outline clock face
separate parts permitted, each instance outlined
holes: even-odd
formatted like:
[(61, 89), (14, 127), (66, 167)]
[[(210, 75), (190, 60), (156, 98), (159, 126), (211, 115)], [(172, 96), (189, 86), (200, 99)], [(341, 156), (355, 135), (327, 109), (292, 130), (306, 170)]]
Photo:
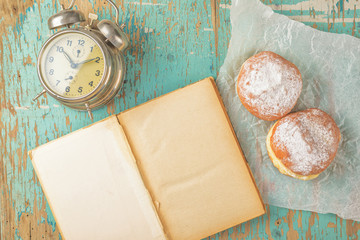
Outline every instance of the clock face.
[(45, 83), (52, 91), (61, 96), (68, 98), (76, 98), (84, 96), (92, 92), (99, 84), (103, 77), (105, 69), (104, 55), (99, 45), (91, 38), (83, 34), (74, 32), (67, 32), (69, 33), (60, 34), (49, 42), (44, 49), (40, 61), (40, 72)]

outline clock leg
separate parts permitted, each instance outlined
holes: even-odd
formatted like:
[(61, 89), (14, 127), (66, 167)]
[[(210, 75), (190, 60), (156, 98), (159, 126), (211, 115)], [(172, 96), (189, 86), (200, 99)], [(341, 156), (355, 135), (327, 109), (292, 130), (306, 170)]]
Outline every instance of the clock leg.
[(85, 103), (86, 110), (88, 111), (88, 114), (91, 120), (93, 121), (93, 115), (91, 109), (88, 104), (89, 103)]
[(45, 93), (46, 91), (44, 88), (43, 91), (36, 95), (32, 100), (33, 101), (34, 101)]

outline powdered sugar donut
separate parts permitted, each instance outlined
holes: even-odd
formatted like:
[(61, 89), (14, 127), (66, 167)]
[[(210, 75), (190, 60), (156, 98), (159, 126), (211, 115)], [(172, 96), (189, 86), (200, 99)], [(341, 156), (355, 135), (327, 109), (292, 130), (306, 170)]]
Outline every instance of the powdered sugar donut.
[(245, 61), (241, 68), (237, 81), (237, 93), (242, 103), (249, 112), (261, 119), (271, 121), (279, 119), (289, 113), (295, 105), (300, 95), (302, 88), (302, 81), (301, 74), (297, 67), (292, 63), (279, 55), (269, 51), (265, 51), (257, 54)]
[(339, 129), (333, 119), (328, 114), (321, 110), (313, 108), (290, 114), (275, 123), (270, 130), (267, 137), (266, 145), (269, 156), (275, 167), (277, 167), (281, 173), (298, 179), (307, 180), (315, 178), (328, 167), (335, 157), (341, 137)]

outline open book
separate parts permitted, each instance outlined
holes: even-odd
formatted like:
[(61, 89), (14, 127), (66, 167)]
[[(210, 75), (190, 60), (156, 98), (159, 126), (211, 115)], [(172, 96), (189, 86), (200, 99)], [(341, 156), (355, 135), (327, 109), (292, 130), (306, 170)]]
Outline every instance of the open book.
[(248, 166), (245, 160), (220, 97), (213, 79), (208, 78), (200, 81), (98, 122), (34, 149), (29, 153), (34, 167), (62, 235), (66, 239), (116, 239), (147, 240), (160, 239), (183, 240), (200, 239), (266, 213), (265, 209)]

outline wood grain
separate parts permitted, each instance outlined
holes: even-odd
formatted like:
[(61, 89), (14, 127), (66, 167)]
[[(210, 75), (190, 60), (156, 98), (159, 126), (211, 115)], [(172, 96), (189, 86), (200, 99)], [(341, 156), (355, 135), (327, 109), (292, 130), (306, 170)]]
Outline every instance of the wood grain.
[[(58, 0), (1, 0), (0, 5), (0, 155), (0, 239), (61, 239), (53, 217), (26, 152), (33, 148), (91, 123), (86, 114), (65, 107), (46, 95), (34, 104), (30, 99), (41, 91), (35, 68), (37, 55), (43, 43), (51, 34), (47, 27), (47, 19), (61, 8)], [(231, 2), (226, 0), (196, 1), (165, 0), (151, 1), (119, 0), (115, 2), (120, 6), (120, 21), (127, 24), (125, 30), (131, 41), (131, 49), (127, 52), (126, 59), (128, 68), (125, 85), (114, 101), (93, 113), (96, 121), (208, 76), (216, 76), (225, 57), (231, 35), (230, 12)], [(360, 222), (341, 219), (332, 214), (320, 214), (267, 206), (267, 214), (263, 216), (207, 238), (208, 239), (358, 239), (360, 234)], [(359, 2), (355, 0), (326, 1), (316, 0), (262, 0), (278, 12), (321, 30), (349, 34), (360, 38), (360, 10)], [(86, 13), (95, 11), (102, 18), (111, 18), (113, 14), (105, 0), (97, 1), (77, 1), (77, 8)]]

